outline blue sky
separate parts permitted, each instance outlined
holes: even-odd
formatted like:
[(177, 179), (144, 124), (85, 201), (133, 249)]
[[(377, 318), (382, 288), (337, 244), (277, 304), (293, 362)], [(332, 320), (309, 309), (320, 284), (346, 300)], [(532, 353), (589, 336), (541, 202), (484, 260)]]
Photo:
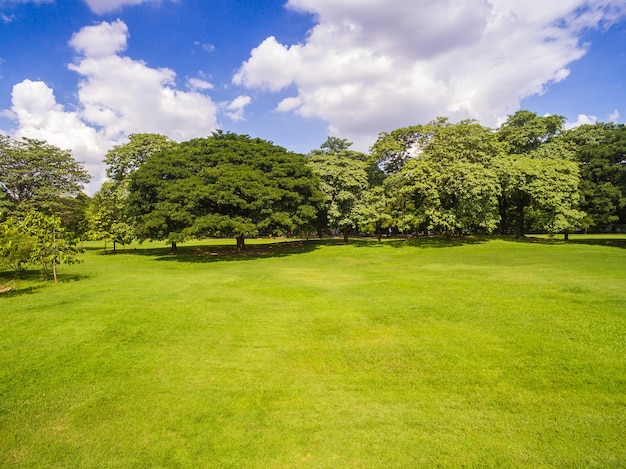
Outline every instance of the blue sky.
[(71, 151), (95, 177), (88, 191), (94, 191), (104, 178), (103, 155), (114, 145), (124, 143), (130, 133), (151, 132), (164, 134), (179, 141), (208, 135), (216, 128), (263, 138), (302, 154), (320, 146), (328, 134), (354, 140), (356, 149), (367, 151), (379, 132), (428, 121), (442, 115), (455, 121), (472, 117), (493, 128), (518, 109), (566, 116), (569, 125), (588, 122), (625, 121), (626, 31), (626, 6), (622, 0), (463, 0), (243, 0), (0, 0), (0, 131), (13, 136), (39, 138)]

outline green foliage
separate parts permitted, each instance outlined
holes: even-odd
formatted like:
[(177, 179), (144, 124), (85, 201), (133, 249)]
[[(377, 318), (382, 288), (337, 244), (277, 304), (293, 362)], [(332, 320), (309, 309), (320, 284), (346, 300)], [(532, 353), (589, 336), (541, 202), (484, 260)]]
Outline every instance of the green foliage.
[[(497, 199), (500, 189), (496, 173), (491, 164), (502, 153), (502, 146), (489, 130), (472, 121), (464, 121), (455, 125), (441, 119), (426, 126), (419, 127), (419, 132), (415, 132), (415, 128), (407, 128), (405, 132), (398, 131), (397, 135), (419, 135), (412, 140), (412, 156), (405, 159), (400, 169), (385, 182), (389, 192), (394, 187), (398, 203), (403, 209), (402, 220), (403, 228), (416, 224), (425, 223), (428, 230), (442, 230), (449, 234), (461, 228), (480, 228), (489, 232), (494, 230), (498, 222)], [(401, 140), (400, 147), (406, 147), (406, 140)]]
[(142, 164), (132, 177), (129, 200), (131, 211), (137, 220), (137, 232), (140, 239), (168, 240), (174, 243), (187, 239), (220, 236), (280, 235), (298, 231), (311, 224), (316, 205), (321, 201), (311, 170), (306, 166), (304, 157), (287, 151), (264, 140), (243, 135), (217, 132), (212, 137), (185, 142), (156, 154)]
[(22, 230), (20, 225), (12, 216), (0, 224), (0, 271), (10, 268), (17, 277), (22, 270), (24, 265), (28, 263), (30, 259), (31, 252), (33, 248), (34, 239)]
[(530, 111), (524, 110), (520, 110), (508, 118), (498, 130), (498, 138), (508, 145), (508, 153), (513, 154), (526, 154), (538, 149), (559, 135), (563, 128), (565, 120), (564, 116), (554, 115), (540, 117), (536, 114)]
[(40, 212), (29, 212), (21, 223), (21, 230), (32, 238), (33, 242), (30, 253), (30, 261), (41, 266), (44, 277), (47, 280), (52, 275), (55, 283), (58, 283), (57, 270), (58, 266), (64, 264), (72, 264), (78, 262), (76, 255), (78, 254), (77, 243), (72, 233), (68, 232), (61, 225), (61, 221), (59, 217), (45, 215)]
[(353, 142), (341, 138), (329, 136), (326, 141), (320, 147), (322, 152), (327, 153), (338, 153), (343, 151), (347, 151)]
[(391, 132), (384, 132), (380, 133), (377, 140), (371, 148), (371, 153), (376, 162), (386, 174), (394, 174), (399, 172), (409, 160), (419, 154), (432, 138), (432, 130), (429, 126), (417, 125), (408, 127), (396, 129)]
[(588, 225), (599, 230), (613, 230), (619, 223), (626, 224), (626, 146), (626, 127), (622, 124), (600, 124), (584, 125), (569, 131), (565, 135), (565, 140), (571, 145), (575, 159), (579, 162), (581, 170), (580, 195), (581, 195), (580, 206), (587, 214)]
[(153, 155), (176, 145), (176, 143), (165, 136), (158, 134), (139, 133), (129, 135), (129, 142), (121, 145), (117, 145), (107, 153), (104, 160), (107, 165), (107, 176), (117, 183), (121, 183), (134, 172), (148, 159)]
[(308, 163), (320, 182), (320, 188), (324, 196), (324, 201), (322, 218), (327, 219), (329, 226), (342, 232), (346, 242), (350, 231), (357, 228), (359, 215), (357, 213), (362, 194), (368, 189), (367, 161), (361, 154), (340, 148), (337, 152), (325, 151), (317, 151), (310, 154)]
[(584, 213), (576, 209), (579, 195), (578, 189), (579, 173), (578, 165), (571, 161), (555, 159), (534, 159), (530, 170), (525, 173), (528, 177), (525, 185), (520, 188), (528, 192), (531, 203), (527, 211), (533, 229), (554, 234), (572, 228), (581, 222), (584, 217)]
[(111, 240), (114, 244), (114, 250), (117, 243), (124, 245), (129, 244), (135, 237), (134, 227), (129, 222), (127, 202), (128, 200), (128, 181), (118, 182), (109, 181), (104, 183), (101, 188), (93, 197), (91, 201), (92, 239), (100, 239), (106, 241)]
[(91, 201), (90, 197), (82, 192), (71, 198), (63, 198), (59, 200), (54, 215), (61, 219), (61, 224), (67, 231), (71, 232), (80, 239), (85, 239), (90, 229), (90, 222), (88, 214), (89, 208)]
[(146, 161), (156, 154), (174, 147), (176, 143), (165, 136), (157, 134), (140, 133), (130, 135), (127, 144), (117, 145), (107, 153), (104, 160), (107, 165), (107, 175), (112, 181), (104, 183), (100, 190), (95, 194), (91, 207), (92, 219), (92, 236), (105, 241), (105, 247), (107, 240), (112, 241), (114, 252), (118, 243), (125, 245), (131, 242), (135, 237), (134, 221), (130, 215), (128, 204), (130, 178)]
[(88, 182), (90, 177), (80, 164), (73, 159), (70, 151), (62, 150), (45, 142), (26, 138), (16, 142), (4, 136), (0, 144), (0, 205), (0, 210), (21, 216), (32, 210), (36, 210), (48, 214), (57, 214), (64, 211), (64, 200), (75, 198), (80, 192), (84, 184)]
[(575, 227), (583, 221), (585, 214), (578, 209), (580, 175), (577, 164), (573, 160), (571, 148), (560, 135), (564, 118), (559, 116), (539, 117), (535, 114), (527, 111), (519, 111), (503, 124), (497, 132), (497, 136), (508, 148), (507, 154), (497, 160), (494, 166), (498, 174), (502, 190), (498, 202), (502, 232), (506, 233), (515, 223), (518, 236), (522, 236), (527, 228), (555, 233)]
[(385, 189), (381, 186), (375, 186), (365, 191), (361, 196), (355, 208), (356, 219), (360, 232), (368, 234), (377, 234), (380, 242), (383, 229), (391, 227), (393, 222), (392, 211), (392, 204), (393, 200), (385, 194)]

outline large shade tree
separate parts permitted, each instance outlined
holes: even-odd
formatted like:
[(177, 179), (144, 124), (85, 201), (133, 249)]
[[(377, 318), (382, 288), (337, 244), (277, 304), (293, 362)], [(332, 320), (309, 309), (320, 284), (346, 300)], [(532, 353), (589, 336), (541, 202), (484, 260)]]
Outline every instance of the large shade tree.
[(79, 195), (83, 187), (91, 178), (79, 162), (75, 161), (70, 151), (60, 149), (43, 141), (25, 138), (20, 140), (13, 140), (5, 136), (0, 136), (0, 211), (10, 215), (14, 214), (20, 217), (33, 210), (49, 215), (67, 214), (68, 206), (68, 199), (74, 199)]
[[(402, 207), (403, 213), (399, 221), (402, 225), (422, 225), (431, 230), (441, 230), (449, 236), (459, 229), (481, 229), (489, 232), (494, 230), (499, 220), (496, 198), (500, 190), (496, 173), (492, 166), (494, 160), (501, 154), (503, 147), (490, 130), (473, 121), (463, 121), (454, 125), (445, 119), (438, 119), (425, 126), (415, 126), (382, 135), (374, 148), (380, 148), (383, 143), (389, 148), (393, 148), (392, 135), (400, 135), (400, 141), (396, 146), (401, 158), (390, 158), (397, 163), (393, 165), (394, 173), (385, 181), (388, 192), (396, 194), (396, 205)], [(395, 153), (389, 153), (384, 157), (388, 159)], [(406, 135), (413, 135), (409, 140)]]
[(199, 238), (223, 236), (236, 236), (238, 249), (244, 249), (244, 237), (254, 235), (282, 235), (296, 232), (310, 225), (316, 216), (316, 206), (321, 200), (314, 175), (302, 155), (295, 154), (262, 139), (217, 131), (210, 137), (188, 141), (164, 150), (148, 158), (132, 175), (129, 190), (129, 207), (136, 220), (137, 233), (140, 239), (169, 240), (174, 251), (177, 243), (189, 238)]

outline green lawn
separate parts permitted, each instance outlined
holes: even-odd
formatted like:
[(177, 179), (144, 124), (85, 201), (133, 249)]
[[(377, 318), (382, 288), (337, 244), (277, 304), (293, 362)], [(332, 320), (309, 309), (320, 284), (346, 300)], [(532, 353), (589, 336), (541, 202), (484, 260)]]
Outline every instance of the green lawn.
[(100, 244), (90, 244), (81, 264), (62, 268), (59, 285), (41, 282), (31, 275), (18, 283), (18, 290), (0, 295), (0, 467), (320, 468), (461, 467), (626, 467), (626, 240), (573, 239), (569, 242), (463, 238), (450, 242), (440, 239), (354, 241), (347, 245), (332, 241), (263, 245), (251, 243), (247, 255), (234, 255), (234, 241), (182, 245), (176, 257), (160, 244), (147, 244), (104, 256)]

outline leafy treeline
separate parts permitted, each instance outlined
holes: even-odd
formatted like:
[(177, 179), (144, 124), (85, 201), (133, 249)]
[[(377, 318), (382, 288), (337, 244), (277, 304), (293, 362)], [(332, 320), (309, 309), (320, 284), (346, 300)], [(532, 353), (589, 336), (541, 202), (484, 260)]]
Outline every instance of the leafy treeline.
[[(381, 133), (368, 154), (352, 151), (348, 140), (332, 137), (308, 155), (295, 154), (262, 139), (218, 131), (208, 137), (179, 143), (157, 134), (133, 134), (127, 144), (116, 146), (105, 156), (109, 180), (90, 200), (79, 191), (89, 176), (68, 152), (36, 140), (0, 137), (0, 247), (4, 264), (19, 270), (21, 264), (41, 258), (33, 226), (48, 233), (53, 245), (43, 270), (60, 261), (73, 259), (74, 237), (98, 239), (124, 244), (134, 239), (167, 240), (175, 250), (177, 242), (208, 237), (236, 237), (238, 250), (245, 248), (244, 237), (318, 233), (341, 233), (347, 241), (350, 233), (444, 233), (449, 236), (465, 232), (525, 234), (529, 229), (553, 233), (579, 229), (612, 232), (626, 223), (626, 126), (601, 123), (564, 131), (564, 118), (557, 116), (540, 117), (529, 111), (518, 111), (494, 131), (474, 121), (451, 122), (446, 119)], [(36, 213), (47, 222), (36, 220)]]
[(626, 126), (613, 124), (585, 125), (569, 131), (563, 130), (564, 118), (557, 116), (540, 117), (530, 111), (518, 111), (494, 132), (472, 120), (454, 124), (442, 118), (425, 125), (418, 125), (381, 133), (367, 155), (349, 150), (350, 142), (332, 137), (318, 150), (309, 155), (310, 163), (319, 179), (326, 199), (321, 211), (319, 230), (327, 226), (342, 231), (345, 238), (352, 231), (380, 234), (384, 229), (405, 233), (443, 232), (449, 236), (460, 232), (509, 233), (521, 236), (530, 230), (554, 233), (578, 229), (605, 231), (615, 230), (626, 222)]

